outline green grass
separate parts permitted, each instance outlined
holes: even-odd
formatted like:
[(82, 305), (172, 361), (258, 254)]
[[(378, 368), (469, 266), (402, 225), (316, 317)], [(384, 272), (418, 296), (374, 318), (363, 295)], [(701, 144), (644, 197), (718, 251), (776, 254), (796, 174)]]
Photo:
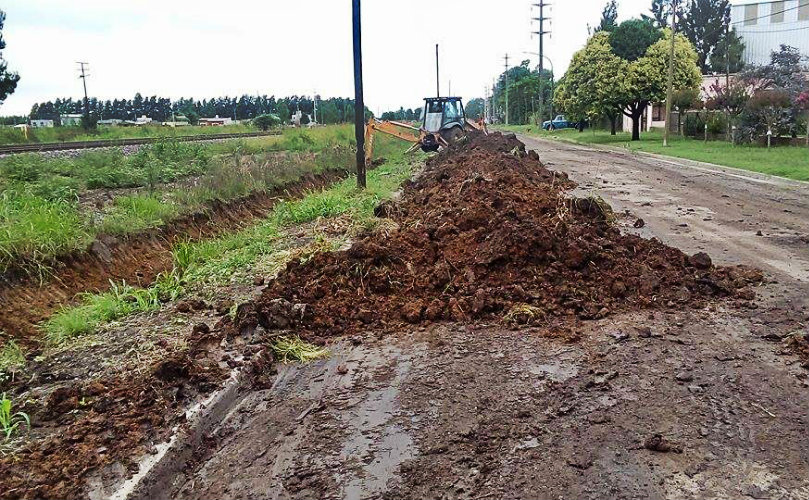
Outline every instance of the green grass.
[(17, 372), (24, 367), (25, 359), (22, 349), (13, 340), (9, 340), (0, 350), (0, 384), (2, 384), (6, 381), (12, 379)]
[(550, 132), (540, 130), (535, 126), (512, 126), (499, 128), (541, 137), (585, 144), (604, 145), (624, 148), (630, 151), (640, 151), (710, 163), (804, 181), (809, 181), (809, 147), (783, 146), (768, 148), (751, 145), (735, 145), (722, 141), (703, 141), (671, 135), (668, 148), (662, 146), (662, 131), (656, 129), (642, 133), (640, 141), (631, 141), (631, 133), (619, 133), (612, 137), (608, 131), (596, 130), (586, 130), (580, 133), (572, 129), (558, 130)]
[(188, 126), (175, 128), (159, 125), (150, 125), (139, 127), (101, 126), (94, 132), (88, 132), (77, 126), (30, 129), (27, 140), (21, 130), (8, 127), (0, 128), (0, 144), (17, 144), (32, 143), (99, 140), (137, 138), (169, 137), (178, 136), (205, 135), (228, 133), (235, 133), (258, 132), (258, 129), (248, 124), (240, 124), (223, 127), (212, 127)]
[(4, 392), (0, 398), (0, 430), (2, 430), (4, 437), (4, 441), (9, 441), (17, 431), (21, 424), (25, 424), (28, 429), (30, 429), (30, 418), (25, 412), (13, 412), (13, 404)]
[(223, 285), (234, 281), (249, 282), (256, 268), (269, 260), (278, 270), (288, 255), (281, 250), (281, 241), (288, 227), (326, 217), (348, 214), (357, 225), (368, 226), (374, 219), (373, 208), (396, 191), (401, 183), (411, 175), (411, 165), (402, 152), (402, 144), (391, 139), (379, 140), (378, 152), (388, 158), (387, 163), (368, 173), (366, 190), (357, 190), (355, 177), (350, 177), (325, 190), (312, 192), (298, 200), (280, 202), (268, 217), (248, 227), (209, 240), (180, 242), (173, 249), (174, 271), (161, 275), (155, 284), (145, 289), (135, 289), (127, 285), (120, 285), (105, 293), (83, 295), (81, 305), (63, 308), (43, 324), (49, 342), (56, 344), (95, 331), (102, 324), (136, 312), (153, 310), (166, 301), (175, 300), (192, 287)]
[[(282, 136), (230, 141), (206, 145), (162, 141), (127, 157), (118, 150), (91, 151), (74, 158), (46, 158), (39, 155), (15, 155), (0, 160), (0, 273), (15, 265), (36, 269), (40, 272), (57, 256), (85, 248), (97, 234), (129, 234), (162, 225), (179, 215), (202, 209), (213, 200), (230, 200), (259, 191), (269, 191), (309, 174), (350, 167), (353, 162), (353, 128), (344, 125), (303, 130), (286, 130)], [(87, 213), (80, 210), (77, 199), (86, 189), (96, 188), (147, 187), (148, 191), (119, 197), (99, 211)], [(196, 174), (195, 180), (186, 187), (177, 187), (166, 183)]]

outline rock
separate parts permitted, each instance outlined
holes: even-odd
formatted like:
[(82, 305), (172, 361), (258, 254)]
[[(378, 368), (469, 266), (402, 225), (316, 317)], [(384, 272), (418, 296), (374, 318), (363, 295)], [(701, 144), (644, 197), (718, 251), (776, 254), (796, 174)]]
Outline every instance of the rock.
[(175, 306), (175, 310), (178, 312), (183, 313), (188, 313), (192, 310), (190, 305), (189, 303), (185, 301), (181, 301)]
[(703, 252), (698, 252), (690, 257), (689, 261), (691, 265), (698, 269), (703, 270), (710, 269), (712, 265), (712, 261), (710, 257), (707, 253)]
[(693, 380), (693, 376), (691, 373), (683, 371), (676, 374), (675, 377), (676, 380), (682, 382), (690, 382)]
[(645, 221), (641, 218), (639, 218), (634, 222), (633, 227), (636, 228), (643, 228), (645, 225)]
[(666, 453), (668, 452), (681, 453), (683, 451), (681, 446), (668, 440), (661, 435), (663, 434), (654, 434), (645, 440), (644, 444), (644, 448), (654, 451)]
[(265, 278), (262, 276), (256, 276), (253, 281), (253, 284), (256, 286), (262, 286), (265, 282)]
[(192, 330), (193, 335), (194, 334), (206, 334), (210, 332), (210, 328), (208, 324), (203, 322), (202, 322), (195, 324)]
[(756, 295), (756, 294), (753, 290), (748, 287), (744, 287), (746, 288), (739, 289), (737, 292), (737, 296), (742, 299), (745, 300), (751, 300), (755, 299)]

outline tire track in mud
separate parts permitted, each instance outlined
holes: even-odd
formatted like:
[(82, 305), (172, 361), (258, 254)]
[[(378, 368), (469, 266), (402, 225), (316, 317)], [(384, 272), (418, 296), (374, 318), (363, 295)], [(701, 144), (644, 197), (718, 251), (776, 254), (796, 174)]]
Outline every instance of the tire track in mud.
[(170, 270), (173, 263), (171, 250), (178, 241), (188, 239), (196, 241), (233, 231), (256, 219), (266, 216), (280, 200), (300, 197), (310, 190), (323, 188), (347, 176), (347, 171), (329, 171), (318, 175), (308, 174), (299, 180), (271, 191), (257, 193), (227, 202), (215, 201), (206, 209), (177, 219), (161, 227), (126, 237), (98, 236), (85, 252), (77, 252), (61, 257), (54, 266), (54, 274), (43, 283), (36, 277), (20, 273), (0, 277), (0, 329), (10, 337), (27, 345), (35, 345), (41, 334), (37, 325), (61, 307), (73, 302), (78, 293), (104, 291), (110, 289), (110, 283), (123, 281), (138, 286), (146, 286), (152, 283), (159, 273)]

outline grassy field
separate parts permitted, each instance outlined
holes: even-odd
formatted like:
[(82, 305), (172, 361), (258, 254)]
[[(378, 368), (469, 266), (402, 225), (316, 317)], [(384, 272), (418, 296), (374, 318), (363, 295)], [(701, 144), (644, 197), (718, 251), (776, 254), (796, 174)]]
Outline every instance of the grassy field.
[(512, 126), (498, 128), (545, 138), (586, 144), (603, 145), (624, 148), (631, 151), (640, 151), (711, 163), (798, 180), (809, 181), (809, 148), (805, 147), (784, 146), (774, 147), (769, 149), (757, 146), (738, 146), (722, 141), (710, 141), (706, 142), (678, 136), (672, 136), (668, 147), (662, 147), (662, 132), (658, 130), (642, 133), (640, 141), (631, 141), (630, 133), (619, 133), (615, 136), (611, 136), (608, 131), (596, 130), (586, 130), (580, 133), (573, 129), (558, 130), (551, 132), (543, 131), (535, 126)]
[[(171, 272), (160, 275), (154, 284), (147, 288), (135, 288), (124, 283), (115, 285), (108, 292), (84, 295), (80, 304), (62, 309), (42, 326), (50, 344), (59, 344), (94, 331), (101, 325), (135, 313), (152, 311), (160, 308), (162, 304), (182, 297), (191, 289), (224, 285), (235, 282), (248, 282), (256, 275), (266, 275), (276, 273), (292, 256), (279, 244), (290, 228), (321, 218), (348, 217), (353, 227), (370, 229), (378, 220), (373, 214), (374, 207), (382, 200), (389, 197), (411, 173), (411, 162), (404, 156), (402, 145), (394, 139), (382, 137), (377, 142), (377, 155), (388, 159), (385, 164), (368, 173), (367, 190), (356, 189), (356, 178), (352, 176), (326, 190), (312, 192), (301, 199), (280, 203), (268, 217), (247, 228), (209, 240), (180, 243), (173, 248), (174, 268)], [(323, 240), (311, 251), (334, 250), (343, 242)], [(302, 254), (295, 257), (305, 259), (312, 255)]]
[[(47, 158), (36, 154), (8, 156), (0, 161), (0, 272), (21, 261), (37, 266), (59, 255), (86, 247), (98, 233), (125, 234), (160, 225), (177, 216), (194, 210), (214, 199), (229, 200), (257, 191), (268, 190), (308, 173), (318, 173), (327, 169), (350, 166), (353, 160), (353, 127), (344, 125), (306, 130), (288, 130), (281, 136), (233, 140), (210, 144), (193, 144), (168, 141), (142, 148), (137, 154), (125, 156), (118, 150), (91, 151), (72, 158)], [(142, 188), (132, 193), (119, 196), (102, 207), (89, 210), (79, 202), (91, 189)], [(165, 184), (195, 175), (193, 186), (180, 188)]]
[(168, 138), (176, 136), (255, 132), (260, 130), (248, 124), (239, 124), (222, 127), (187, 126), (175, 128), (161, 125), (149, 125), (137, 127), (99, 126), (96, 131), (88, 132), (79, 126), (44, 128), (33, 128), (29, 130), (27, 138), (20, 129), (8, 127), (0, 128), (0, 145), (55, 142), (84, 141), (118, 139), (164, 137)]

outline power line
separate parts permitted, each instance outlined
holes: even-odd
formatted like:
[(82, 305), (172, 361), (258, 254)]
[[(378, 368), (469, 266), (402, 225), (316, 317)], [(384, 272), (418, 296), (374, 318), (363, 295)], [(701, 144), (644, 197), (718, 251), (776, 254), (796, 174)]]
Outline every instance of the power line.
[(778, 30), (745, 30), (743, 29), (738, 32), (742, 33), (754, 34), (759, 33), (776, 33), (796, 31), (804, 30), (809, 29), (809, 26), (802, 26), (804, 27), (790, 28)]
[(539, 59), (538, 70), (539, 85), (538, 87), (539, 93), (538, 116), (540, 117), (539, 124), (541, 124), (541, 118), (543, 107), (543, 90), (541, 85), (544, 59), (544, 35), (550, 33), (550, 31), (545, 31), (543, 23), (551, 18), (544, 15), (544, 8), (550, 5), (543, 0), (539, 0), (539, 3), (531, 4), (535, 7), (539, 8), (539, 16), (531, 19), (538, 21), (539, 25), (538, 31), (532, 32), (532, 33), (537, 35), (539, 40), (539, 51), (538, 55)]
[(785, 9), (781, 11), (774, 12), (754, 18), (748, 19), (743, 19), (740, 21), (729, 23), (733, 25), (738, 24), (745, 23), (749, 21), (755, 21), (776, 15), (785, 13), (790, 11), (795, 10), (803, 6), (799, 1), (799, 5)]

